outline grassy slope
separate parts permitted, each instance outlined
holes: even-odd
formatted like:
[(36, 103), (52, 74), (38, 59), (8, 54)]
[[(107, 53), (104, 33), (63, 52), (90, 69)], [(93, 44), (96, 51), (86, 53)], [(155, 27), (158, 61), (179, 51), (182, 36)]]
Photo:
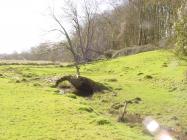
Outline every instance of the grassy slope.
[[(54, 91), (57, 90), (49, 87), (47, 82), (41, 78), (51, 77), (58, 75), (72, 74), (75, 69), (69, 68), (63, 68), (52, 66), (0, 66), (0, 73), (4, 75), (4, 78), (0, 78), (0, 139), (5, 140), (20, 139), (59, 139), (96, 139), (100, 140), (104, 139), (147, 140), (151, 139), (151, 138), (142, 133), (142, 128), (138, 126), (131, 128), (125, 124), (116, 123), (116, 116), (113, 116), (108, 113), (112, 104), (136, 97), (142, 98), (143, 102), (139, 105), (133, 105), (128, 108), (129, 112), (133, 112), (141, 114), (143, 116), (152, 116), (159, 120), (162, 124), (176, 128), (179, 123), (181, 128), (187, 131), (187, 116), (186, 112), (187, 108), (187, 91), (185, 79), (185, 72), (187, 69), (187, 62), (180, 61), (170, 53), (165, 51), (154, 51), (136, 55), (134, 56), (123, 57), (109, 61), (103, 61), (85, 65), (81, 67), (84, 76), (87, 76), (95, 80), (106, 84), (114, 89), (114, 91), (118, 93), (117, 96), (112, 96), (112, 93), (98, 94), (94, 95), (93, 100), (87, 100), (80, 97), (76, 97), (70, 94), (68, 95), (59, 95)], [(151, 75), (154, 79), (146, 79), (145, 75)], [(117, 79), (117, 82), (110, 82), (110, 79)], [(167, 67), (163, 67), (163, 63), (167, 63)], [(178, 120), (171, 119), (176, 116)], [(141, 75), (137, 75), (140, 73), (144, 73)]]

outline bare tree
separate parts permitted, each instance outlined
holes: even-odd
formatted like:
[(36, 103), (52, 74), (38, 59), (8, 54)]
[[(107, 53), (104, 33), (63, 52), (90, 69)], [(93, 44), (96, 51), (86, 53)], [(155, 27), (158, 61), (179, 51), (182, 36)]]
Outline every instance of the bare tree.
[(76, 42), (78, 49), (82, 50), (81, 51), (81, 56), (83, 61), (85, 62), (89, 61), (89, 51), (93, 48), (91, 48), (93, 45), (93, 40), (95, 27), (95, 23), (97, 12), (97, 8), (98, 4), (96, 0), (90, 0), (92, 1), (84, 0), (83, 0), (82, 7), (81, 6), (82, 12), (82, 17), (81, 15), (76, 7), (72, 5), (70, 5), (70, 11), (71, 13), (69, 14), (72, 21), (73, 26), (75, 30), (75, 38), (77, 38), (78, 42)]
[[(97, 5), (95, 0), (90, 1), (86, 0), (83, 0), (82, 6), (83, 11), (79, 11), (77, 7), (72, 4), (74, 3), (70, 0), (68, 0), (67, 3), (67, 5), (68, 9), (62, 9), (65, 11), (66, 15), (70, 20), (70, 22), (73, 26), (74, 29), (73, 36), (72, 38), (71, 36), (67, 29), (63, 24), (63, 23), (55, 14), (53, 9), (52, 14), (52, 16), (53, 20), (57, 23), (58, 27), (57, 29), (53, 29), (52, 31), (56, 31), (60, 32), (63, 36), (65, 36), (67, 43), (64, 43), (64, 45), (71, 53), (73, 57), (75, 63), (76, 71), (77, 76), (80, 76), (79, 65), (80, 61), (86, 62), (89, 61), (89, 51), (91, 50), (94, 33), (95, 24), (95, 17), (97, 9), (96, 6)], [(81, 13), (80, 15), (79, 12)]]
[(75, 53), (74, 47), (71, 40), (70, 36), (67, 31), (66, 29), (60, 21), (55, 15), (54, 12), (52, 16), (56, 23), (59, 25), (60, 29), (55, 29), (52, 31), (58, 31), (63, 35), (66, 37), (68, 44), (69, 45), (65, 44), (64, 44), (69, 51), (70, 51), (73, 56), (73, 57), (75, 64), (76, 72), (77, 76), (80, 76), (80, 72), (79, 69), (80, 69), (78, 65), (79, 64), (76, 52)]

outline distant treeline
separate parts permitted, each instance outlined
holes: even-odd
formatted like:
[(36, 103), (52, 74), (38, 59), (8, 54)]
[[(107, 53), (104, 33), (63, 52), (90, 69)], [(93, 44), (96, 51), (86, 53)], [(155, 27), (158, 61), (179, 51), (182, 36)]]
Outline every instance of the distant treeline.
[(32, 47), (29, 51), (27, 51), (20, 53), (15, 52), (11, 54), (2, 54), (0, 55), (0, 59), (9, 60), (24, 60), (39, 61), (37, 60), (46, 61), (51, 61), (55, 62), (59, 61), (63, 62), (67, 62), (71, 61), (72, 56), (70, 54), (66, 48), (60, 43), (43, 43), (36, 47)]
[[(163, 40), (170, 39), (173, 44), (178, 41), (178, 44), (182, 46), (184, 47), (184, 42), (182, 45), (180, 43), (180, 37), (174, 37), (178, 34), (182, 36), (180, 32), (182, 27), (186, 25), (186, 21), (182, 21), (180, 12), (184, 13), (186, 8), (185, 6), (186, 2), (185, 0), (127, 0), (129, 1), (124, 0), (119, 4), (115, 4), (115, 1), (111, 1), (112, 10), (105, 11), (101, 13), (93, 12), (92, 15), (88, 15), (89, 17), (89, 21), (81, 22), (85, 24), (79, 24), (77, 31), (76, 28), (71, 35), (71, 40), (76, 52), (78, 53), (80, 58), (83, 59), (85, 58), (89, 60), (93, 60), (106, 54), (112, 50), (120, 50), (129, 47), (137, 46), (141, 46), (149, 44), (160, 45), (157, 43)], [(14, 53), (10, 55), (1, 55), (1, 58), (6, 59), (36, 60), (59, 61), (71, 61), (72, 59), (71, 53), (69, 53), (66, 47), (67, 43), (65, 40), (64, 42), (54, 43), (43, 43), (27, 52), (18, 53)], [(81, 53), (81, 47), (87, 46), (85, 53)], [(78, 22), (78, 18), (76, 17), (76, 13), (74, 13), (74, 21)], [(176, 38), (179, 40), (174, 40), (169, 38)], [(175, 31), (175, 26), (177, 30), (177, 34)]]

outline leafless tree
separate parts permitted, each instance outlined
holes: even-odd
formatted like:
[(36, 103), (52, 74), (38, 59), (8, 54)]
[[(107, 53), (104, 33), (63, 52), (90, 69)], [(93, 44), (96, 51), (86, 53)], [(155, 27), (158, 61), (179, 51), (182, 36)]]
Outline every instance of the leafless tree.
[(89, 50), (91, 50), (94, 33), (95, 24), (95, 17), (97, 10), (97, 5), (95, 0), (90, 1), (86, 0), (83, 0), (83, 1), (80, 8), (84, 10), (80, 11), (79, 10), (76, 6), (74, 6), (72, 1), (70, 0), (68, 0), (66, 4), (67, 5), (67, 9), (62, 9), (64, 10), (66, 15), (70, 20), (70, 22), (73, 26), (74, 30), (73, 37), (71, 37), (70, 32), (69, 34), (67, 27), (66, 29), (64, 25), (60, 18), (56, 16), (54, 10), (52, 10), (52, 14), (51, 14), (54, 21), (55, 21), (59, 28), (51, 30), (53, 31), (57, 31), (61, 33), (66, 38), (67, 42), (68, 43), (64, 43), (64, 45), (71, 53), (73, 57), (75, 64), (77, 76), (79, 76), (80, 75), (79, 66), (80, 61), (86, 62), (89, 61)]

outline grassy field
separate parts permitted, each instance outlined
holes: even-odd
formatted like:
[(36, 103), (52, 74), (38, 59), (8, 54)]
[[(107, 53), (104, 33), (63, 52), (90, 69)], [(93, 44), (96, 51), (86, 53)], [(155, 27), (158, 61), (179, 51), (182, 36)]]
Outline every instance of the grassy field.
[(158, 120), (164, 126), (177, 129), (178, 131), (187, 132), (187, 62), (178, 59), (171, 53), (167, 51), (153, 51), (131, 56), (118, 58), (113, 60), (95, 62), (81, 66), (82, 75), (111, 87), (116, 94), (109, 92), (95, 94), (92, 99), (78, 97), (70, 93), (63, 95), (59, 94), (57, 89), (49, 87), (53, 84), (54, 77), (61, 76), (74, 73), (74, 69), (70, 67), (64, 67), (49, 65), (4, 65), (0, 66), (0, 140), (62, 140), (66, 139), (79, 140), (106, 140), (152, 140), (152, 137), (143, 132), (143, 127), (141, 123), (121, 123), (117, 122), (118, 113), (118, 109), (112, 108), (113, 104), (119, 104), (125, 100), (138, 97), (142, 99), (142, 103), (135, 105), (128, 106), (128, 114), (138, 114), (143, 118), (147, 116), (151, 116)]

